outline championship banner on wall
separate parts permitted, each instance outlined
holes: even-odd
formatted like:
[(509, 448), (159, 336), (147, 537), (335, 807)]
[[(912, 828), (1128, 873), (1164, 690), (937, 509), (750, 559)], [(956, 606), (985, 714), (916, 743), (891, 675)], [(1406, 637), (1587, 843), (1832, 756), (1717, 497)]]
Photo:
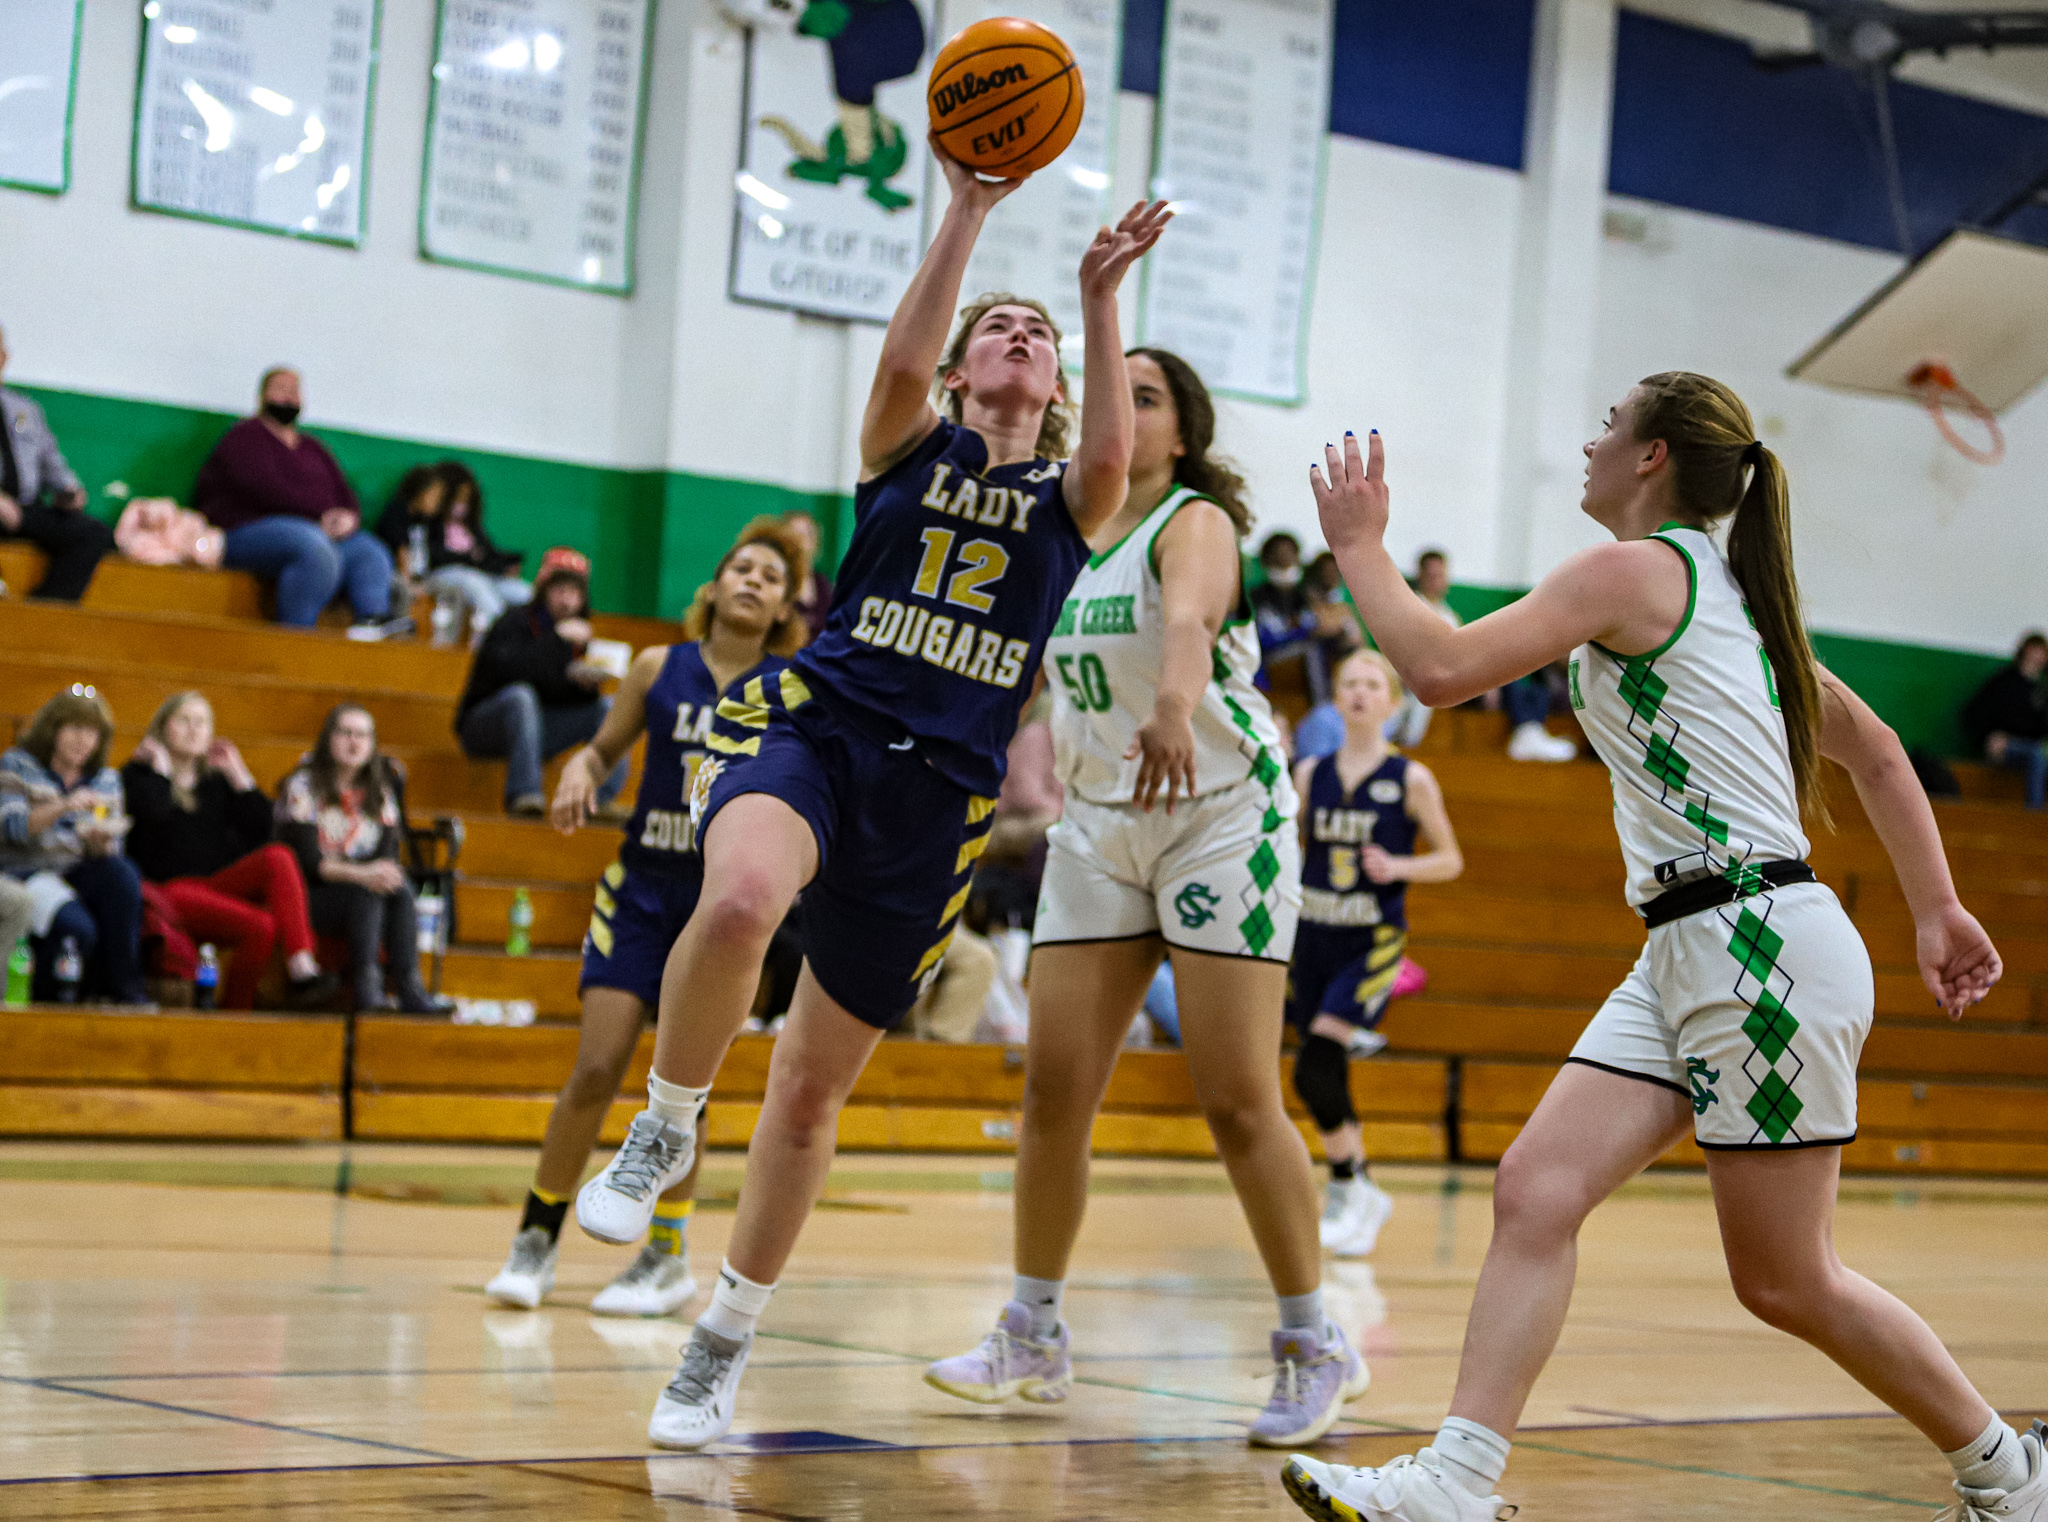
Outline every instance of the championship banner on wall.
[(925, 243), (927, 145), (923, 75), (934, 46), (929, 12), (914, 0), (726, 0), (726, 13), (749, 29), (745, 97), (728, 291), (734, 300), (886, 325), (918, 265)]

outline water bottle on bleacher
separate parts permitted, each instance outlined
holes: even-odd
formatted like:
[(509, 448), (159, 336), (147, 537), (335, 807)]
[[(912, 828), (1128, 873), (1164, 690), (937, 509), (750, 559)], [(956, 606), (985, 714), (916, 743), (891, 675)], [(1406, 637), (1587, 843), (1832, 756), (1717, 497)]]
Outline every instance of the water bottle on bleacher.
[(204, 1011), (216, 1008), (219, 977), (219, 964), (216, 949), (212, 944), (205, 944), (201, 949), (193, 983), (193, 1003), (195, 1009)]
[(33, 958), (27, 938), (17, 940), (7, 963), (4, 1001), (10, 1005), (25, 1005), (32, 1001)]
[(54, 968), (56, 1000), (61, 1004), (74, 1004), (78, 1002), (83, 972), (83, 962), (74, 937), (66, 936), (62, 942)]

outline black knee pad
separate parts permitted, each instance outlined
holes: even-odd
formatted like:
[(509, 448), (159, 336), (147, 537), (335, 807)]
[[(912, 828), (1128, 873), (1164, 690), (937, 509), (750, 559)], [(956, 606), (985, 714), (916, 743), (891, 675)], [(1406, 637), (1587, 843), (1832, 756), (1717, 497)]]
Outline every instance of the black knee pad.
[(1342, 1044), (1323, 1036), (1310, 1034), (1303, 1037), (1296, 1058), (1294, 1073), (1295, 1088), (1321, 1131), (1330, 1132), (1357, 1119), (1348, 1090), (1348, 1055)]

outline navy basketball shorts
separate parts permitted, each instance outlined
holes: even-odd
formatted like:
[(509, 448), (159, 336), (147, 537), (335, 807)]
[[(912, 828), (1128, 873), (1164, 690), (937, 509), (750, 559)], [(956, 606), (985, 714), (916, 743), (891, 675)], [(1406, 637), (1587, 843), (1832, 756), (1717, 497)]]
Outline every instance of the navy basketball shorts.
[(616, 989), (634, 996), (653, 1009), (658, 1006), (662, 973), (671, 948), (696, 907), (701, 881), (700, 872), (672, 873), (629, 869), (617, 860), (606, 869), (595, 891), (592, 916), (584, 939), (579, 995), (592, 988)]
[(1289, 974), (1287, 1020), (1305, 1035), (1317, 1014), (1326, 1013), (1367, 1030), (1376, 1027), (1384, 1015), (1405, 949), (1405, 927), (1386, 924), (1367, 927), (1328, 927), (1303, 921), (1298, 928)]
[(806, 821), (817, 840), (818, 874), (804, 890), (803, 949), (813, 975), (825, 993), (863, 1022), (886, 1031), (898, 1025), (940, 966), (967, 898), (974, 863), (985, 847), (995, 805), (939, 774), (910, 747), (898, 750), (868, 736), (786, 673), (763, 706), (730, 699), (721, 704), (710, 756), (700, 768), (691, 802), (701, 842), (718, 812), (733, 799), (756, 792), (780, 799)]

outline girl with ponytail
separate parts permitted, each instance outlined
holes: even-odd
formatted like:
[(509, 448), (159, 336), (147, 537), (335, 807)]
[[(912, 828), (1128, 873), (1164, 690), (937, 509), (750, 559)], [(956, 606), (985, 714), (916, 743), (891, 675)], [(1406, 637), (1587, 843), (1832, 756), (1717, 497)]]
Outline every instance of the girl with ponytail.
[(1729, 387), (1694, 373), (1651, 375), (1614, 408), (1588, 455), (1583, 510), (1616, 540), (1567, 559), (1522, 600), (1461, 629), (1448, 627), (1408, 587), (1383, 544), (1389, 504), (1381, 439), (1347, 439), (1310, 473), (1325, 532), (1370, 632), (1412, 690), (1432, 707), (1452, 704), (1567, 656), (1573, 706), (1612, 778), (1629, 901), (1647, 924), (1643, 957), (1594, 1018), (1497, 1172), (1494, 1234), (1472, 1306), (1452, 1412), (1432, 1446), (1373, 1470), (1291, 1458), (1282, 1481), (1310, 1515), (1410, 1522), (1492, 1519), (1515, 1425), (1561, 1329), (1571, 1295), (1578, 1227), (1601, 1200), (1691, 1132), (1704, 1150), (1735, 1293), (1757, 1317), (1814, 1345), (1928, 1436), (1951, 1462), (1961, 1503), (1943, 1518), (2048, 1520), (2042, 1425), (2022, 1439), (1991, 1410), (1923, 1321), (1903, 1302), (1841, 1264), (1831, 1234), (1841, 1146), (1856, 1136), (1856, 1067), (1875, 1004), (1870, 960), (1857, 930), (1805, 861), (1804, 819), (1825, 824), (1820, 758), (1847, 769), (1916, 916), (1916, 960), (1927, 987), (1955, 1019), (1990, 990), (2002, 968), (1988, 936), (1957, 899), (1933, 815), (1894, 733), (1815, 659), (1800, 617), (1786, 473)]

